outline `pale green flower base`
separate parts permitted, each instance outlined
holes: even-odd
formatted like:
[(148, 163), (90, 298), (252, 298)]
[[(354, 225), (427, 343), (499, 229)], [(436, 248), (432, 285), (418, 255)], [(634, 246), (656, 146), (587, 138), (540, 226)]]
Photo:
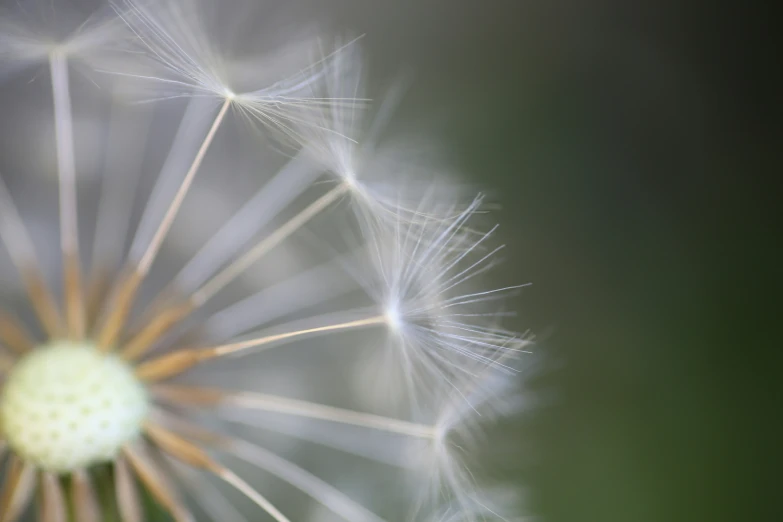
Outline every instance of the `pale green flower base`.
[(5, 439), (17, 455), (41, 469), (63, 474), (104, 462), (112, 462), (123, 445), (137, 437), (149, 408), (146, 390), (135, 376), (131, 367), (117, 356), (103, 353), (90, 343), (65, 341), (56, 341), (26, 354), (13, 368), (9, 374), (0, 398), (0, 425)]

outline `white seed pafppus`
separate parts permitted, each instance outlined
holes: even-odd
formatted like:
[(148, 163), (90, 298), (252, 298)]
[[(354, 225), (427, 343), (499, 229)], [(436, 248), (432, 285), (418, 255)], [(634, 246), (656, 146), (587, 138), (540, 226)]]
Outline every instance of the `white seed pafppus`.
[(40, 468), (55, 472), (68, 472), (94, 464), (112, 460), (122, 446), (137, 436), (148, 410), (148, 401), (145, 389), (134, 375), (131, 367), (115, 355), (101, 353), (90, 343), (63, 341), (56, 341), (31, 352), (18, 362), (9, 374), (0, 399), (0, 428), (10, 447), (22, 457)]

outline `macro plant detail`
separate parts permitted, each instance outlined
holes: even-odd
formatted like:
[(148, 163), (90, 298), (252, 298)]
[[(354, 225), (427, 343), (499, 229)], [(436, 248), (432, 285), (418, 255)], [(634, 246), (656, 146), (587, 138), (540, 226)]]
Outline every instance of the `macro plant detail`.
[[(481, 495), (463, 460), (513, 381), (513, 360), (526, 349), (526, 338), (502, 327), (501, 301), (520, 286), (486, 288), (480, 280), (496, 264), (495, 227), (484, 228), (483, 197), (470, 197), (446, 170), (425, 161), (405, 142), (386, 142), (380, 138), (398, 96), (395, 90), (377, 104), (365, 95), (362, 62), (356, 39), (325, 49), (324, 39), (303, 36), (292, 45), (232, 53), (219, 37), (210, 8), (248, 20), (238, 1), (215, 6), (194, 0), (126, 1), (74, 22), (59, 10), (53, 27), (29, 23), (35, 12), (13, 13), (0, 22), (0, 70), (5, 81), (49, 82), (53, 138), (37, 146), (52, 149), (55, 197), (25, 194), (21, 174), (0, 172), (0, 237), (24, 300), (0, 295), (0, 452), (5, 460), (0, 495), (0, 522), (11, 522), (35, 511), (42, 522), (146, 521), (146, 495), (175, 520), (295, 520), (263, 486), (272, 479), (302, 493), (337, 520), (479, 520), (499, 514)], [(264, 448), (259, 432), (269, 432), (341, 455), (357, 455), (379, 469), (396, 468), (410, 485), (404, 515), (377, 514), (370, 499), (358, 499), (294, 459), (297, 450)], [(310, 375), (335, 371), (329, 383), (353, 390), (346, 406), (318, 392), (306, 398), (288, 382), (298, 374)], [(87, 177), (80, 168), (86, 153), (105, 155), (98, 177)], [(49, 210), (57, 208), (46, 232), (29, 224), (39, 208)], [(98, 122), (100, 141), (79, 134), (81, 119)], [(288, 393), (263, 388), (276, 375), (285, 375)], [(233, 38), (248, 34), (239, 23), (231, 26)], [(236, 507), (244, 501), (256, 511)]]

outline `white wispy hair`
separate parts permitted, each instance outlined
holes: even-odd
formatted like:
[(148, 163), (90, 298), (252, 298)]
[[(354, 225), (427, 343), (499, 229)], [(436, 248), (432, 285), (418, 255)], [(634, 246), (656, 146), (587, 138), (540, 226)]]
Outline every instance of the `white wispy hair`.
[(80, 14), (66, 2), (57, 4), (35, 0), (18, 2), (15, 9), (0, 13), (0, 78), (46, 62), (54, 54), (68, 57), (74, 66), (81, 67), (81, 71), (88, 74), (116, 53), (126, 52), (130, 47), (130, 33), (123, 22), (117, 19), (112, 9), (106, 6), (91, 13)]
[[(514, 514), (517, 509), (512, 501), (508, 511), (504, 511), (494, 508), (494, 502), (491, 508), (485, 505), (475, 504), (466, 510), (465, 506), (452, 503), (448, 503), (443, 506), (435, 513), (427, 519), (427, 522), (534, 522), (541, 520), (533, 516), (529, 516)], [(496, 496), (494, 491), (484, 492), (484, 497), (488, 498), (492, 498)], [(502, 503), (496, 500), (495, 503)]]
[[(268, 37), (262, 46), (249, 46), (237, 38), (244, 37), (256, 45), (257, 33), (247, 33), (247, 20), (257, 20), (258, 2), (233, 2), (229, 11), (221, 4), (203, 0), (117, 0), (114, 5), (118, 15), (137, 38), (138, 50), (149, 59), (143, 62), (131, 55), (129, 60), (119, 60), (105, 71), (124, 77), (126, 87), (137, 91), (142, 102), (180, 98), (209, 97), (229, 105), (250, 123), (259, 122), (296, 139), (296, 125), (310, 125), (312, 111), (321, 105), (338, 100), (324, 100), (319, 92), (325, 70), (330, 67), (330, 56), (315, 60), (319, 36), (314, 29), (300, 32), (295, 38), (287, 31), (284, 37)], [(283, 32), (269, 23), (267, 33), (272, 34)], [(349, 104), (355, 103), (355, 99), (347, 98), (338, 102)]]
[[(490, 424), (520, 407), (522, 400), (515, 388), (519, 383), (507, 373), (497, 371), (497, 367), (484, 367), (476, 371), (476, 378), (469, 386), (453, 394), (444, 404), (436, 425), (438, 434), (432, 448), (432, 465), (422, 469), (423, 476), (427, 476), (432, 493), (427, 500), (440, 496), (450, 502), (451, 508), (458, 520), (484, 520), (486, 516), (492, 515), (500, 519), (507, 509), (518, 509), (520, 506), (505, 506), (494, 500), (493, 496), (479, 487), (466, 461), (470, 459), (470, 451), (485, 444), (484, 430)], [(519, 347), (526, 346), (526, 342), (520, 342)]]
[(360, 281), (384, 315), (389, 333), (381, 350), (385, 360), (383, 381), (409, 390), (414, 412), (418, 394), (438, 395), (441, 386), (459, 387), (475, 378), (472, 371), (476, 363), (494, 365), (502, 370), (511, 371), (503, 362), (510, 356), (521, 354), (524, 341), (517, 333), (502, 328), (498, 323), (504, 314), (499, 303), (524, 285), (518, 285), (486, 289), (480, 284), (481, 276), (493, 267), (504, 245), (490, 247), (497, 226), (483, 232), (471, 227), (479, 224), (483, 199), (480, 195), (466, 207), (459, 202), (445, 203), (437, 195), (438, 187), (434, 186), (421, 197), (418, 210), (400, 212), (404, 219), (371, 227), (371, 233), (364, 232), (370, 247), (365, 270), (355, 272), (365, 276)]
[[(400, 75), (375, 104), (371, 102), (366, 92), (366, 65), (357, 38), (346, 43), (339, 42), (334, 45), (339, 51), (330, 55), (323, 76), (323, 87), (327, 102), (311, 113), (311, 120), (296, 129), (304, 151), (333, 176), (342, 182), (341, 187), (352, 199), (352, 208), (366, 227), (416, 219), (422, 194), (426, 193), (443, 201), (452, 202), (465, 196), (464, 188), (454, 179), (454, 172), (447, 169), (441, 158), (432, 158), (435, 149), (432, 136), (389, 136), (387, 132), (390, 120), (411, 80), (410, 75)], [(355, 104), (344, 103), (348, 99), (358, 100)]]

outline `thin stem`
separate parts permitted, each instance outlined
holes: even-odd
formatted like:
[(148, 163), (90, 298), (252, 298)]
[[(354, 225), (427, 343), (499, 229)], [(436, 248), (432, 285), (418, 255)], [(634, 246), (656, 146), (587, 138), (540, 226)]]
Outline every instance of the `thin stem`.
[(0, 522), (15, 522), (29, 505), (35, 486), (35, 467), (29, 462), (25, 462), (16, 455), (11, 454), (3, 476), (2, 492), (0, 494)]
[(315, 403), (267, 395), (247, 393), (240, 393), (226, 401), (230, 404), (245, 408), (275, 412), (344, 424), (404, 435), (416, 438), (429, 439), (435, 438), (436, 432), (434, 427), (382, 416), (332, 407)]
[(124, 456), (141, 483), (143, 483), (152, 495), (169, 513), (176, 522), (193, 522), (194, 518), (178, 496), (176, 492), (166, 480), (165, 476), (154, 461), (134, 447), (127, 445), (122, 448)]
[(235, 522), (248, 522), (247, 518), (239, 512), (237, 508), (230, 502), (221, 488), (196, 470), (178, 460), (171, 458), (173, 470), (179, 477), (184, 486), (189, 489), (193, 498), (211, 518), (211, 520), (229, 520)]
[(100, 522), (101, 518), (100, 506), (98, 502), (97, 493), (89, 475), (84, 469), (74, 471), (71, 477), (71, 501), (76, 519), (80, 522)]
[[(145, 320), (146, 324), (142, 329), (143, 335), (136, 337), (124, 350), (123, 357), (129, 360), (137, 359), (149, 350), (152, 346), (152, 341), (160, 337), (229, 284), (244, 271), (324, 209), (343, 194), (347, 187), (343, 184), (336, 187), (322, 196), (258, 243), (250, 250), (230, 264), (207, 282), (181, 305), (174, 307), (169, 307), (170, 311), (178, 310), (182, 312), (168, 317), (156, 316)], [(218, 234), (228, 235), (225, 227)]]
[(201, 165), (204, 157), (231, 104), (232, 98), (226, 98), (201, 145), (176, 194), (169, 205), (163, 219), (156, 230), (150, 243), (137, 264), (133, 266), (127, 276), (118, 289), (113, 307), (106, 319), (98, 336), (98, 345), (101, 350), (108, 351), (112, 349), (118, 338), (133, 304), (140, 285), (148, 273), (164, 241)]
[(42, 492), (39, 504), (40, 522), (67, 522), (67, 510), (65, 496), (62, 485), (58, 476), (50, 472), (41, 472), (40, 484)]
[(143, 518), (142, 507), (137, 486), (130, 467), (126, 458), (121, 455), (114, 461), (114, 479), (116, 500), (118, 509), (122, 522), (142, 522)]
[(26, 290), (39, 321), (48, 335), (53, 336), (60, 334), (60, 314), (51, 291), (45, 283), (35, 251), (30, 237), (8, 188), (0, 176), (0, 240), (4, 243), (13, 263), (24, 280)]
[(61, 244), (64, 253), (73, 253), (78, 252), (78, 238), (77, 205), (73, 129), (67, 57), (62, 53), (54, 50), (49, 57), (54, 104), (56, 149), (59, 189)]
[(230, 485), (243, 494), (260, 507), (278, 522), (290, 522), (290, 520), (284, 515), (272, 504), (263, 496), (246, 482), (229, 469), (224, 468), (218, 476)]
[(387, 322), (386, 316), (381, 315), (373, 317), (336, 324), (329, 325), (276, 334), (219, 346), (210, 349), (215, 356), (224, 356), (280, 341), (311, 334), (352, 329), (383, 324)]
[(20, 272), (33, 265), (38, 266), (33, 244), (31, 239), (9, 190), (1, 176), (0, 179), (0, 239), (4, 243), (13, 263)]
[(11, 350), (17, 355), (22, 355), (32, 350), (36, 343), (31, 337), (22, 323), (13, 316), (7, 314), (0, 309), (0, 343)]
[(281, 226), (246, 253), (228, 266), (211, 279), (191, 296), (191, 301), (197, 306), (201, 306), (231, 282), (254, 263), (317, 215), (345, 193), (349, 186), (345, 184), (340, 184), (322, 196)]
[(224, 356), (243, 352), (249, 349), (311, 334), (345, 330), (376, 325), (385, 324), (386, 320), (385, 316), (376, 316), (369, 318), (271, 335), (230, 344), (207, 348), (200, 348), (182, 349), (142, 363), (136, 367), (135, 373), (138, 378), (148, 382), (161, 381), (182, 373), (203, 362)]
[(325, 481), (291, 462), (258, 445), (242, 439), (230, 437), (208, 430), (170, 412), (156, 409), (153, 413), (155, 420), (179, 432), (204, 444), (227, 453), (275, 476), (303, 492), (347, 521), (356, 522), (384, 522), (382, 519)]
[(269, 394), (230, 391), (213, 388), (191, 387), (176, 385), (160, 385), (153, 386), (152, 390), (157, 398), (176, 404), (205, 405), (221, 405), (290, 415), (366, 428), (428, 440), (437, 439), (437, 427), (361, 412), (334, 407), (321, 404)]
[(76, 182), (73, 124), (69, 86), (68, 61), (66, 55), (58, 50), (50, 54), (50, 67), (53, 95), (57, 166), (59, 187), (60, 237), (64, 268), (64, 292), (66, 321), (69, 335), (73, 338), (79, 338), (84, 335), (85, 325), (85, 308), (81, 277), (79, 246), (77, 187)]
[(215, 460), (204, 451), (201, 447), (158, 424), (154, 422), (147, 421), (144, 426), (144, 432), (161, 450), (170, 455), (193, 467), (211, 472), (247, 497), (278, 522), (291, 522), (277, 508), (262, 495), (232, 471)]
[(138, 264), (138, 271), (143, 274), (147, 274), (178, 212), (208, 149), (213, 141), (214, 137), (224, 118), (231, 103), (232, 98), (226, 98), (221, 108), (194, 159), (185, 177), (169, 207), (150, 244)]
[(244, 440), (234, 439), (226, 439), (216, 444), (218, 448), (232, 455), (236, 458), (255, 466), (275, 476), (308, 495), (323, 506), (347, 521), (354, 522), (385, 522), (381, 518), (327, 482), (291, 462), (260, 446)]

